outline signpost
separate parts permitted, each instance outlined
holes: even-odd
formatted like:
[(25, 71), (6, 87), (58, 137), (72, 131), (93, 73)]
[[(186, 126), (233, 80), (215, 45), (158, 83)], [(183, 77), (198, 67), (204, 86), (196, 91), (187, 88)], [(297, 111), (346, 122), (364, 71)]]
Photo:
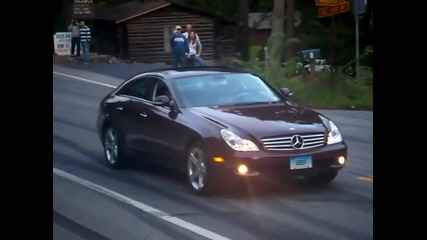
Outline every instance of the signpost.
[(360, 52), (359, 47), (359, 17), (365, 13), (366, 12), (367, 0), (353, 0), (353, 13), (355, 17), (355, 25), (356, 54), (356, 80), (358, 79), (360, 74), (359, 57)]
[(350, 4), (348, 2), (346, 3), (342, 3), (337, 5), (325, 7), (318, 9), (318, 16), (319, 18), (326, 17), (334, 15), (345, 12), (348, 12), (350, 8)]
[(366, 12), (367, 8), (367, 0), (353, 0), (353, 14), (356, 15), (362, 15)]
[(70, 52), (71, 46), (71, 33), (69, 32), (58, 32), (53, 35), (54, 41), (54, 49), (56, 54), (59, 55), (71, 55), (71, 50)]
[(72, 17), (78, 19), (88, 19), (93, 18), (95, 17), (93, 0), (74, 0), (73, 6), (72, 9), (73, 9), (72, 13)]
[[(332, 38), (329, 45), (330, 51), (330, 64), (333, 69), (334, 67), (335, 63), (334, 57), (336, 37), (334, 15), (341, 13), (348, 12), (350, 8), (350, 4), (349, 1), (351, 0), (315, 0), (316, 6), (322, 7), (318, 9), (318, 18), (322, 18), (331, 16), (331, 20)], [(333, 79), (333, 71), (331, 71), (331, 79)]]
[[(71, 33), (69, 32), (57, 32), (53, 35), (54, 43), (54, 51), (56, 55), (64, 56), (68, 56), (71, 55)], [(74, 50), (77, 51), (77, 48)], [(81, 48), (81, 52), (82, 54), (82, 50)]]
[(316, 6), (334, 6), (345, 3), (349, 3), (350, 0), (316, 0)]
[[(350, 0), (315, 0), (316, 6), (319, 6), (318, 13), (318, 18), (321, 18), (331, 16), (341, 13), (348, 12), (350, 9)], [(355, 17), (355, 25), (356, 55), (356, 79), (358, 79), (359, 75), (359, 17), (366, 12), (367, 4), (367, 0), (352, 0), (352, 11)], [(331, 22), (333, 23), (333, 19)]]

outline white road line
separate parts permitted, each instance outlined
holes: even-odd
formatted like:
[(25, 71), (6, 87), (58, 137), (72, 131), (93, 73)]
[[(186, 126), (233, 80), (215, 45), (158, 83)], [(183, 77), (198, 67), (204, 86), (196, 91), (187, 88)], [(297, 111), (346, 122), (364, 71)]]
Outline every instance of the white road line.
[(135, 200), (121, 194), (108, 189), (86, 180), (56, 168), (53, 168), (53, 173), (60, 176), (79, 184), (98, 192), (105, 195), (135, 207), (147, 213), (160, 218), (179, 227), (186, 229), (192, 232), (209, 239), (222, 240), (230, 240), (230, 239), (220, 235), (198, 226), (171, 215), (167, 213)]
[(112, 88), (116, 88), (116, 86), (95, 81), (83, 78), (71, 75), (61, 73), (53, 71), (53, 74), (55, 74), (79, 80), (90, 83), (104, 86)]

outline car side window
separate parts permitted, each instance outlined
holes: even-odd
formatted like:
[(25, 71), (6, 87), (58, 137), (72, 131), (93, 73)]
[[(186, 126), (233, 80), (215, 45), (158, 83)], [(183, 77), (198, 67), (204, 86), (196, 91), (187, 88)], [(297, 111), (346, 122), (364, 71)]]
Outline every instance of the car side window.
[(118, 93), (121, 95), (125, 95), (140, 98), (145, 100), (152, 101), (153, 91), (157, 80), (153, 78), (149, 77), (144, 77), (136, 80), (128, 86), (126, 86), (123, 90)]
[(159, 78), (156, 82), (156, 85), (154, 94), (154, 98), (161, 95), (165, 95), (169, 97), (169, 99), (171, 99), (171, 95), (170, 91), (168, 87), (164, 81), (160, 79)]

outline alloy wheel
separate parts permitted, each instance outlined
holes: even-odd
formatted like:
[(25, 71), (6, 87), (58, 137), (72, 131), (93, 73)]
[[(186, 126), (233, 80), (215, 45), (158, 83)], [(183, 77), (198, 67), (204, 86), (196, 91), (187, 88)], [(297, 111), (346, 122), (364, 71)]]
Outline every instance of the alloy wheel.
[(206, 163), (205, 163), (203, 151), (199, 148), (193, 148), (189, 153), (187, 161), (188, 161), (188, 177), (191, 184), (191, 185), (195, 190), (200, 191), (204, 188), (206, 182), (207, 172)]
[(116, 164), (118, 156), (118, 143), (117, 136), (115, 132), (112, 128), (108, 128), (104, 136), (104, 149), (106, 158), (108, 162), (112, 165)]

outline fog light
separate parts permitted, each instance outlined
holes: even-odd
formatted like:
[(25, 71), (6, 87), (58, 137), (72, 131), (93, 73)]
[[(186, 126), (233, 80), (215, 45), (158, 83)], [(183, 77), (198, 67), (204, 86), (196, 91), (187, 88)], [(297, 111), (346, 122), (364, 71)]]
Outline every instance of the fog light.
[(224, 162), (224, 159), (221, 157), (214, 157), (213, 161), (214, 159), (214, 161), (219, 163)]
[(341, 156), (338, 158), (338, 163), (342, 165), (345, 163), (345, 157)]
[(239, 165), (238, 170), (239, 173), (242, 174), (246, 174), (248, 171), (248, 169), (246, 165)]

